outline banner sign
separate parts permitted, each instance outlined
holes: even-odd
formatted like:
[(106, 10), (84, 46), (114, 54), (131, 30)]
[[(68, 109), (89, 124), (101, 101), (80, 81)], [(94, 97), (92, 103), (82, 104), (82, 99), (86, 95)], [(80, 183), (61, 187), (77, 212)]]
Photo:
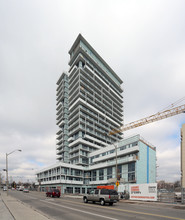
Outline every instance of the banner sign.
[(131, 184), (129, 187), (130, 199), (132, 200), (136, 200), (153, 201), (157, 201), (157, 183), (151, 183), (149, 184)]

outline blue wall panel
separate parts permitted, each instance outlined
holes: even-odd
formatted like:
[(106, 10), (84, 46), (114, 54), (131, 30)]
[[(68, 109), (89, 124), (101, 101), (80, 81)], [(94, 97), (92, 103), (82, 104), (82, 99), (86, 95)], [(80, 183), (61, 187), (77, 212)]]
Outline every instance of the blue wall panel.
[(138, 184), (147, 183), (152, 183), (156, 182), (156, 151), (155, 151), (145, 144), (143, 142), (139, 141), (139, 160), (137, 160), (136, 164), (136, 168), (137, 182)]

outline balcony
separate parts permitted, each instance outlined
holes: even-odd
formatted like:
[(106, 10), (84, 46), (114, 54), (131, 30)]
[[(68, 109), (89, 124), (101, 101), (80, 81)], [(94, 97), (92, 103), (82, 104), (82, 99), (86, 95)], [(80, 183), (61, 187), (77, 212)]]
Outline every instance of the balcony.
[[(57, 180), (43, 181), (42, 180), (41, 185), (50, 184), (61, 184), (59, 183), (66, 184), (72, 184), (79, 185), (83, 185), (83, 181), (78, 181), (70, 180), (66, 180), (60, 179), (62, 180)], [(34, 183), (37, 185), (39, 185), (39, 182)]]
[[(124, 150), (119, 151), (121, 150), (118, 148), (117, 149), (117, 157), (121, 156), (122, 155), (126, 155), (132, 153), (137, 152), (139, 151), (139, 147), (137, 146), (129, 148), (128, 148)], [(104, 160), (108, 160), (112, 158), (115, 158), (116, 157), (116, 153), (114, 151), (114, 153), (99, 157), (100, 158), (95, 158), (93, 161), (94, 163), (99, 162)], [(106, 153), (106, 150), (105, 151)]]
[(79, 147), (78, 146), (74, 148), (70, 148), (69, 151), (70, 154), (76, 151), (79, 151)]
[(89, 185), (98, 185), (96, 184), (100, 185), (104, 184), (108, 184), (110, 182), (107, 180), (99, 180), (95, 181), (89, 181)]
[[(77, 69), (78, 69), (76, 65), (75, 64), (72, 68), (71, 70), (70, 68), (70, 74), (72, 77), (73, 73), (75, 73)], [(70, 80), (73, 78), (70, 78), (69, 83), (70, 81)]]
[[(96, 145), (95, 144), (85, 140), (82, 138), (78, 138), (78, 139), (74, 141), (71, 143), (69, 143), (69, 147), (73, 147), (71, 146), (75, 145), (79, 143), (80, 144), (81, 143), (89, 146), (97, 149), (101, 149), (101, 147)], [(89, 139), (94, 140), (98, 140), (88, 135), (85, 135), (89, 137)]]
[(74, 140), (73, 136), (72, 138), (71, 136), (68, 140), (69, 143), (73, 142)]
[[(105, 167), (114, 166), (116, 165), (116, 159), (115, 159), (111, 161), (101, 162), (100, 162), (97, 164), (91, 165), (89, 168), (89, 170), (92, 170), (101, 168)], [(130, 157), (121, 159), (117, 159), (117, 164), (125, 164), (131, 162), (135, 162), (137, 160), (136, 156), (134, 156)]]

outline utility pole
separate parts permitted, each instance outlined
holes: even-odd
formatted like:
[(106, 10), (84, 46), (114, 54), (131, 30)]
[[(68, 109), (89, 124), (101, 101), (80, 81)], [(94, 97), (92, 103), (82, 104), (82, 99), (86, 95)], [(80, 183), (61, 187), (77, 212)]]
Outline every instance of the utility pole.
[(116, 189), (118, 192), (118, 184), (119, 186), (118, 181), (118, 170), (117, 157), (117, 149), (118, 143), (113, 143), (113, 144), (115, 148), (116, 162), (116, 176), (115, 174), (116, 180)]
[(7, 197), (8, 195), (8, 154), (6, 152), (6, 183), (7, 193)]

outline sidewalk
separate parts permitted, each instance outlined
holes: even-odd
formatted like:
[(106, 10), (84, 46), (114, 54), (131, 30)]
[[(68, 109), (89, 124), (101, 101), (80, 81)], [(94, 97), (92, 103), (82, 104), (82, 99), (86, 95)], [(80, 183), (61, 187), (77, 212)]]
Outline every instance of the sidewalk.
[(162, 202), (154, 201), (148, 201), (132, 200), (126, 200), (122, 199), (118, 201), (120, 202), (133, 204), (137, 203), (138, 204), (148, 204), (152, 205), (165, 206), (169, 206), (173, 207), (171, 206), (181, 209), (185, 209), (185, 204), (181, 204), (180, 201), (178, 204), (177, 202), (173, 203)]
[(34, 220), (48, 220), (49, 218), (43, 215), (36, 210), (33, 209), (27, 205), (14, 198), (9, 195), (7, 197), (7, 193), (1, 191), (0, 194), (0, 219), (3, 220)]

